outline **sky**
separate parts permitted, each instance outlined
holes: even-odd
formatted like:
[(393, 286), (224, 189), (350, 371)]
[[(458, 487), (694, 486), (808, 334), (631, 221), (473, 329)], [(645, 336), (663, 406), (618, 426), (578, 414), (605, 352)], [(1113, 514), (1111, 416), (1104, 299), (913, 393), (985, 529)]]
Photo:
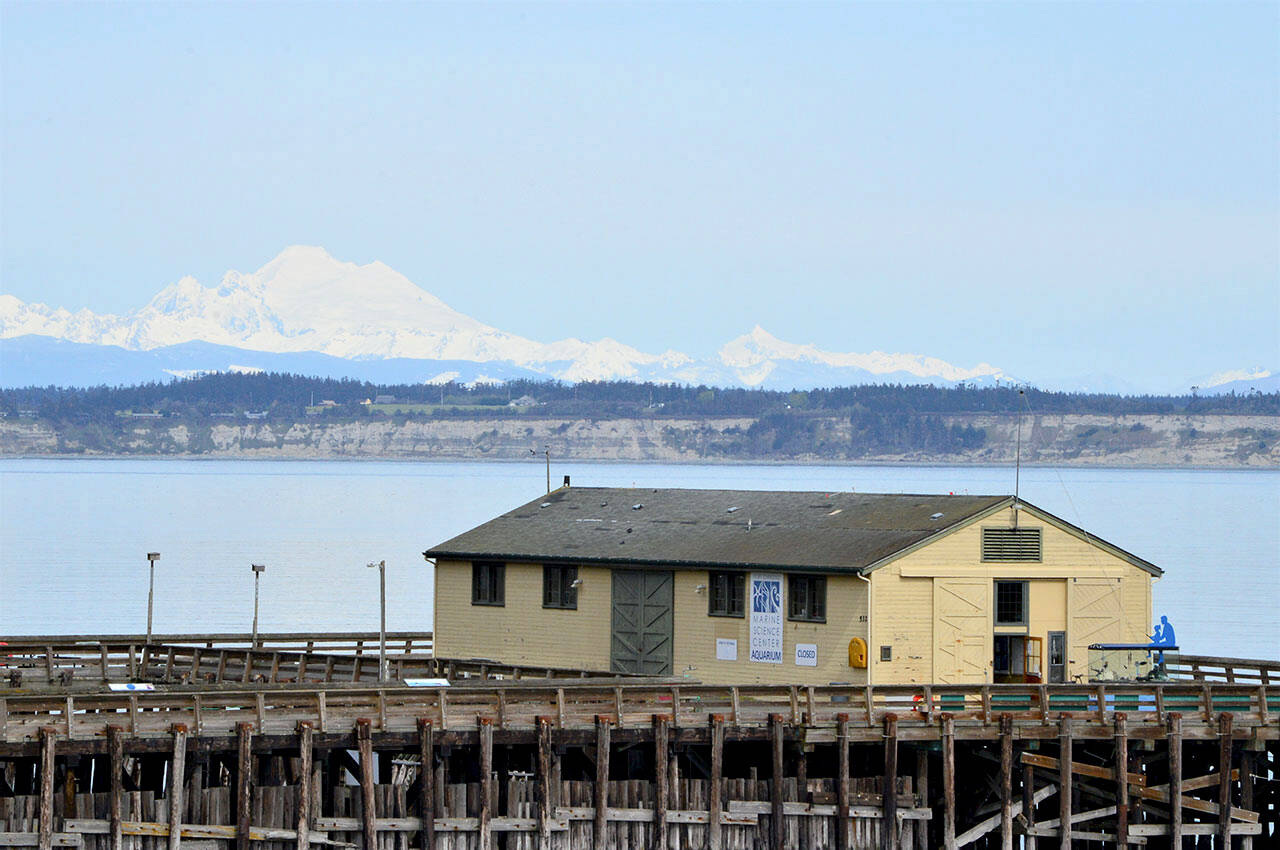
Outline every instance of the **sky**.
[(385, 262), (456, 309), (503, 330), (540, 340), (613, 337), (650, 352), (670, 348), (705, 357), (758, 323), (780, 338), (836, 351), (914, 352), (1048, 380), (1103, 373), (1170, 390), (1218, 370), (1280, 366), (1280, 3), (501, 3), (0, 3), (0, 292), (51, 305), (125, 314), (185, 274), (213, 286), (227, 270), (254, 271), (290, 244), (322, 245), (341, 260)]

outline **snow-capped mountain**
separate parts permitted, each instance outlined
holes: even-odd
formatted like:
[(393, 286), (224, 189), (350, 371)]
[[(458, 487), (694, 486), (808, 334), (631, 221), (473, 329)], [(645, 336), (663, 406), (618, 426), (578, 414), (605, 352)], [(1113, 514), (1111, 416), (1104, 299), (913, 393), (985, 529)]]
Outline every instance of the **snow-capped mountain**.
[[(167, 376), (191, 369), (208, 369), (208, 354), (221, 348), (276, 355), (312, 353), (345, 360), (446, 361), (506, 365), (501, 374), (536, 374), (568, 381), (624, 379), (791, 388), (874, 382), (953, 383), (964, 381), (982, 383), (1008, 378), (997, 368), (986, 363), (967, 369), (920, 354), (838, 353), (782, 341), (760, 327), (726, 344), (712, 360), (697, 360), (674, 350), (652, 355), (607, 337), (594, 343), (572, 338), (546, 344), (502, 331), (455, 310), (380, 261), (362, 265), (339, 261), (319, 247), (293, 246), (253, 273), (228, 272), (217, 287), (205, 287), (189, 276), (162, 290), (144, 307), (123, 317), (25, 303), (10, 295), (0, 295), (0, 339), (34, 336), (91, 346), (111, 346), (133, 353), (151, 352)], [(191, 353), (190, 343), (205, 343), (203, 362), (184, 367), (180, 360)], [(3, 381), (8, 386), (25, 383), (11, 357)], [(86, 376), (68, 376), (65, 383), (84, 383)], [(85, 351), (75, 346), (77, 362), (84, 364)], [(134, 369), (146, 361), (133, 356)]]

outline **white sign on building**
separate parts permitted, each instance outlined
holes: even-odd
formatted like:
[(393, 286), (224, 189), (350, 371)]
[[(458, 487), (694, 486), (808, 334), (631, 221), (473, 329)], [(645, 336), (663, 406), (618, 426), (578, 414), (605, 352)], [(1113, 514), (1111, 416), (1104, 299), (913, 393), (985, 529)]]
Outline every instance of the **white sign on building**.
[(720, 638), (716, 640), (716, 656), (717, 660), (737, 661), (737, 640)]
[(798, 666), (805, 666), (816, 667), (818, 655), (816, 644), (795, 644), (795, 664)]
[(750, 661), (783, 664), (783, 613), (782, 574), (752, 573), (750, 577)]

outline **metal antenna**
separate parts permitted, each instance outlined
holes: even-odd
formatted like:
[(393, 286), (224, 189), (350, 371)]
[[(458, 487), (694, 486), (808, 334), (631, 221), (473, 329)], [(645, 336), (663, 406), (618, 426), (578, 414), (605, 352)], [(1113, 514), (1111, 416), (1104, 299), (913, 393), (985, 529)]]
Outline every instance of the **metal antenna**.
[[(1020, 489), (1020, 466), (1021, 444), (1022, 406), (1019, 403), (1017, 415), (1017, 426), (1016, 430), (1017, 436), (1016, 446), (1015, 475), (1014, 518), (1014, 527), (1017, 527), (1018, 512)], [(1020, 388), (1018, 392), (1020, 401), (1024, 400), (1024, 391)]]

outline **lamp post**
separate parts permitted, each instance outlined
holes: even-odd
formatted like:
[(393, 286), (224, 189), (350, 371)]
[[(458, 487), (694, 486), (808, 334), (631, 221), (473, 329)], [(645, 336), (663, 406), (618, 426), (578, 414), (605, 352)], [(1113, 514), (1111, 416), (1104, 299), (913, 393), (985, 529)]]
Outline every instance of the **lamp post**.
[(150, 552), (146, 554), (150, 567), (150, 578), (148, 598), (147, 621), (147, 643), (150, 644), (152, 639), (153, 617), (154, 579), (154, 566), (156, 561), (160, 559), (160, 553), (156, 552)]
[(259, 590), (260, 576), (266, 569), (265, 565), (255, 564), (250, 564), (254, 575), (254, 610), (252, 628), (251, 646), (257, 649), (258, 643), (259, 605)]
[[(551, 487), (550, 483), (551, 479), (550, 474), (550, 446), (546, 445), (544, 448), (544, 453), (546, 460), (546, 489), (547, 493), (551, 493)], [(535, 457), (537, 453), (536, 450), (531, 448), (530, 451)]]
[(380, 589), (380, 629), (379, 652), (379, 682), (385, 682), (387, 678), (386, 639), (386, 607), (385, 584), (385, 559), (375, 564), (371, 562), (366, 565), (370, 568), (375, 568), (379, 569)]

